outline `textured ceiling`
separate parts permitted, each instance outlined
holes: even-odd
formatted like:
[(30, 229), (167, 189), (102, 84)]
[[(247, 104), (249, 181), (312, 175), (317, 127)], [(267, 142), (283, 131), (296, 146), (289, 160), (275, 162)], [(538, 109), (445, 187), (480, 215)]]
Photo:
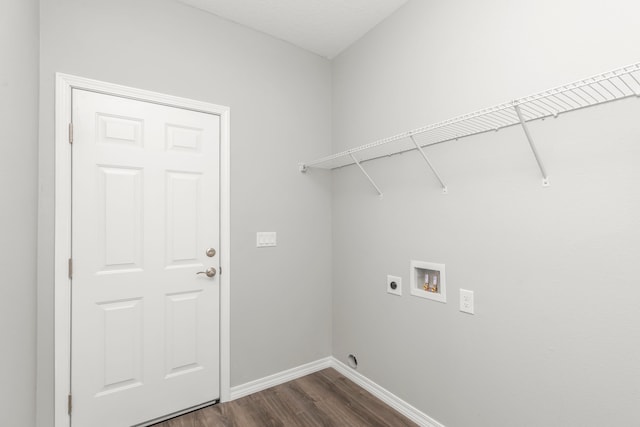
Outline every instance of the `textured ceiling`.
[(178, 0), (184, 3), (273, 36), (325, 57), (332, 58), (350, 45), (404, 4), (408, 0)]

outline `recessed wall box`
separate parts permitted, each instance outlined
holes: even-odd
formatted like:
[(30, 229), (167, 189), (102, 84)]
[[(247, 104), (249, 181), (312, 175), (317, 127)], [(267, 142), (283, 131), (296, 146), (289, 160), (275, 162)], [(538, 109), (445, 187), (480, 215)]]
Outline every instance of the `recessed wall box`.
[(441, 302), (446, 303), (446, 291), (445, 268), (445, 264), (411, 260), (410, 267), (410, 290), (412, 295)]

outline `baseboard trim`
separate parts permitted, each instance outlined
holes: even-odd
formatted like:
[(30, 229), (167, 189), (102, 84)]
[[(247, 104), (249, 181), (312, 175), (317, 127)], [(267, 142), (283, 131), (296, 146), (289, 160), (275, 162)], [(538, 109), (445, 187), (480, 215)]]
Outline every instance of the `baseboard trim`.
[(327, 357), (303, 365), (231, 388), (230, 398), (234, 400), (301, 377), (327, 368), (333, 368), (346, 377), (403, 415), (422, 427), (445, 427), (445, 426), (358, 372), (333, 357)]
[(422, 427), (445, 427), (445, 426), (395, 395), (355, 370), (349, 367), (334, 357), (331, 357), (331, 367), (335, 369), (341, 374), (372, 394), (379, 399), (403, 415)]
[(237, 386), (231, 388), (230, 399), (234, 400), (269, 388), (301, 377), (321, 370), (327, 368), (332, 367), (332, 357), (328, 357), (318, 360), (259, 379)]

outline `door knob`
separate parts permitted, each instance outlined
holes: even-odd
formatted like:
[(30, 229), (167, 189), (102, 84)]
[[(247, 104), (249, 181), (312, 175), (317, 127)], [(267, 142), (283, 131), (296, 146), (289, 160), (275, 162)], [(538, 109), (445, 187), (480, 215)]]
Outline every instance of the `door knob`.
[(216, 274), (217, 273), (215, 268), (214, 267), (210, 267), (205, 271), (198, 272), (195, 274), (206, 274), (206, 276), (210, 278), (215, 276)]
[(214, 248), (208, 248), (206, 251), (206, 255), (209, 257), (211, 257), (215, 256), (216, 252)]

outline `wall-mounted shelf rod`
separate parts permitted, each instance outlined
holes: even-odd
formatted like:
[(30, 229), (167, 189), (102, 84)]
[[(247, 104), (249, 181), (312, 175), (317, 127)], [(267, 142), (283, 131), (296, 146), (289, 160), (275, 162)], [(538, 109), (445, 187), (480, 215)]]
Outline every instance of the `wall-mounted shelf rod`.
[(446, 194), (448, 190), (446, 185), (441, 177), (429, 159), (424, 152), (421, 146), (418, 144), (413, 135), (409, 135), (411, 140), (429, 167), (440, 183), (443, 193)]
[[(429, 146), (519, 125), (523, 128), (542, 174), (544, 185), (548, 185), (548, 175), (528, 128), (528, 122), (557, 116), (569, 112), (630, 97), (640, 97), (640, 62), (631, 65), (614, 70), (508, 102), (402, 133), (311, 161), (300, 164), (300, 170), (303, 172), (310, 168), (334, 169), (356, 164), (364, 171), (361, 164), (367, 161), (415, 150), (419, 150), (436, 175), (443, 187), (445, 187), (441, 178), (427, 159), (424, 149)], [(367, 175), (380, 194), (379, 189)], [(354, 154), (359, 157), (356, 162)]]

